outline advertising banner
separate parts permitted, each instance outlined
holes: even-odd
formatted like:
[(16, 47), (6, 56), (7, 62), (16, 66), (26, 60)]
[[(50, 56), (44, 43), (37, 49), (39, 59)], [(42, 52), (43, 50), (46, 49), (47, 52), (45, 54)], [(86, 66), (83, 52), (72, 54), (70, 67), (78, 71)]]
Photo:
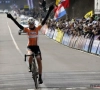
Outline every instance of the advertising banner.
[(97, 53), (96, 54), (100, 55), (100, 42), (99, 45), (97, 49)]
[(84, 45), (84, 39), (85, 41), (84, 36), (80, 36), (80, 39), (78, 45), (78, 49), (82, 50)]
[(47, 25), (43, 25), (41, 29), (42, 34), (46, 34), (48, 30), (48, 26)]
[(62, 44), (67, 45), (67, 42), (69, 37), (67, 33), (65, 33), (62, 40)]
[(66, 32), (64, 36), (65, 37), (63, 42), (65, 46), (66, 45), (69, 46), (70, 41), (72, 37), (72, 35), (68, 35)]
[(59, 29), (58, 28), (58, 33), (56, 39), (57, 42), (61, 42), (61, 41), (63, 37), (64, 32), (63, 32)]
[(46, 34), (49, 38), (51, 30), (49, 27), (47, 34)]
[(86, 39), (86, 41), (85, 45), (83, 49), (84, 51), (88, 51), (89, 46), (90, 42), (90, 39)]
[(78, 36), (77, 43), (76, 41), (75, 48), (78, 49), (79, 49), (78, 45), (80, 44), (80, 40), (81, 36)]
[(69, 47), (73, 47), (74, 39), (76, 37), (72, 36), (71, 41), (70, 39)]
[(53, 39), (56, 40), (57, 35), (58, 31), (56, 28), (54, 34)]
[(95, 4), (94, 2), (94, 13), (96, 14), (100, 14), (100, 0), (94, 0)]
[(52, 29), (51, 28), (50, 36), (48, 37), (53, 38), (54, 32), (56, 32)]
[(98, 48), (100, 41), (98, 40), (94, 40), (91, 51), (91, 53), (95, 53), (95, 55)]
[(77, 44), (78, 36), (75, 36), (74, 39), (73, 43), (72, 48), (75, 48), (76, 42)]

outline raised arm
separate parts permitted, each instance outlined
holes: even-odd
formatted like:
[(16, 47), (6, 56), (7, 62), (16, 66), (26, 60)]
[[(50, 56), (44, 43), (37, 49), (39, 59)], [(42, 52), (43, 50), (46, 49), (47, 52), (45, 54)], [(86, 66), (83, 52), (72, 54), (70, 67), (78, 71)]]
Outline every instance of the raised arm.
[(41, 25), (44, 25), (49, 16), (49, 15), (54, 8), (54, 5), (51, 5), (49, 8), (49, 9), (46, 16), (42, 22)]
[(15, 24), (22, 30), (25, 28), (17, 22), (10, 13), (7, 13), (7, 17), (14, 21)]

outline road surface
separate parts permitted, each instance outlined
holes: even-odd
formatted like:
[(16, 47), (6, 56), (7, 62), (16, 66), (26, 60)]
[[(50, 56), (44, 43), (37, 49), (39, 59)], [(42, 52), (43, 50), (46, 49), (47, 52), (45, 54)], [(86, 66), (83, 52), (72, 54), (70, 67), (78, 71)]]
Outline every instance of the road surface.
[[(41, 33), (39, 33), (39, 39), (38, 43), (39, 43), (42, 54), (43, 72), (43, 79), (44, 83), (41, 85), (39, 85), (39, 90), (72, 90), (70, 89), (80, 90), (82, 89), (91, 90), (93, 85), (98, 85), (98, 89), (99, 88), (100, 82), (100, 56), (98, 56), (91, 54), (78, 50), (70, 48), (59, 43), (58, 43), (52, 39), (49, 38)], [(18, 31), (19, 29), (11, 20), (7, 18), (5, 14), (0, 14), (0, 90), (35, 90), (34, 83), (30, 72), (28, 72), (28, 62), (24, 62), (24, 54), (28, 53), (27, 52), (27, 41), (28, 39), (26, 34), (22, 35), (18, 35)]]

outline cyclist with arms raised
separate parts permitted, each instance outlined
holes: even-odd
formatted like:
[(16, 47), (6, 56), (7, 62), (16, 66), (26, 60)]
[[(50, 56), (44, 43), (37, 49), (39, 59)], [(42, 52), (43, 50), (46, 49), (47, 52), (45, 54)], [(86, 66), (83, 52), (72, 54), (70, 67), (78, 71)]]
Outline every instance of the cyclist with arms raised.
[[(53, 9), (54, 7), (52, 4), (49, 8), (48, 12), (46, 16), (42, 22), (41, 25), (40, 25), (37, 27), (35, 27), (35, 22), (33, 18), (31, 16), (28, 20), (29, 28), (25, 28), (21, 25), (13, 18), (11, 14), (7, 13), (7, 17), (13, 20), (16, 25), (22, 30), (28, 34), (29, 38), (28, 44), (27, 49), (28, 47), (28, 53), (31, 54), (32, 54), (33, 51), (37, 56), (36, 57), (38, 65), (39, 75), (39, 84), (42, 84), (43, 83), (42, 76), (42, 61), (40, 60), (42, 60), (41, 56), (41, 52), (37, 43), (38, 37), (38, 32), (45, 23), (47, 19), (49, 16), (49, 15)], [(29, 59), (29, 66), (31, 72), (31, 70), (32, 56), (30, 56)]]

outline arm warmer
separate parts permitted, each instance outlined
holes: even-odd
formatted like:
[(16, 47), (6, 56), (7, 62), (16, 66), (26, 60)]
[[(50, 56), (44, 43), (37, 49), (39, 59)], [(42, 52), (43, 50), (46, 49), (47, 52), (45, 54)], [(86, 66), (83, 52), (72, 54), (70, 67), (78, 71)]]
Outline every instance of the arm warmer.
[(25, 28), (17, 22), (12, 16), (11, 18), (18, 27), (22, 30)]
[(41, 24), (44, 25), (49, 16), (50, 12), (48, 12), (45, 18), (42, 22)]

